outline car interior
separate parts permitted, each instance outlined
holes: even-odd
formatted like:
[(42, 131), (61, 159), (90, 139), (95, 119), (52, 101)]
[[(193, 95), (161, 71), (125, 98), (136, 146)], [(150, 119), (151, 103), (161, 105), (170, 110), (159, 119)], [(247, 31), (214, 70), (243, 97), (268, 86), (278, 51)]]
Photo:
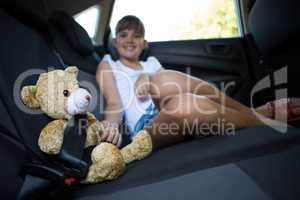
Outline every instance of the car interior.
[[(23, 85), (35, 84), (39, 74), (50, 69), (63, 69), (69, 66), (77, 66), (79, 70), (79, 82), (88, 82), (96, 86), (95, 74), (98, 63), (105, 54), (117, 55), (112, 45), (112, 35), (109, 24), (115, 0), (81, 0), (77, 1), (63, 0), (29, 0), (25, 1), (3, 0), (0, 5), (0, 110), (1, 114), (0, 127), (1, 190), (0, 199), (53, 199), (57, 198), (74, 199), (171, 199), (258, 199), (262, 200), (299, 199), (300, 193), (298, 186), (300, 178), (300, 141), (299, 120), (291, 122), (284, 134), (266, 125), (238, 130), (234, 136), (215, 136), (192, 140), (159, 150), (143, 160), (129, 165), (124, 175), (115, 180), (92, 185), (76, 184), (69, 186), (64, 184), (63, 180), (70, 169), (58, 158), (46, 155), (39, 149), (37, 142), (40, 131), (51, 119), (43, 114), (32, 114), (23, 112), (16, 104), (16, 97), (20, 90), (15, 83), (20, 80)], [(293, 0), (277, 1), (271, 0), (236, 0), (242, 32), (241, 37), (232, 38), (150, 42), (141, 59), (145, 59), (150, 56), (155, 56), (166, 68), (185, 72), (188, 66), (192, 75), (212, 83), (219, 87), (221, 83), (236, 82), (226, 92), (230, 96), (246, 105), (258, 106), (275, 99), (277, 92), (287, 91), (289, 97), (299, 97), (300, 92), (297, 88), (296, 66), (300, 64), (298, 57), (300, 25), (298, 18), (299, 1)], [(98, 43), (93, 42), (87, 32), (72, 16), (94, 5), (101, 5), (101, 18), (98, 23), (96, 39)], [(103, 119), (105, 103), (101, 95), (94, 100), (97, 105), (93, 113), (99, 120)], [(265, 77), (269, 77), (267, 86), (253, 96), (250, 90)], [(285, 81), (279, 81), (278, 72), (283, 69), (287, 69)], [(35, 74), (21, 79), (20, 74), (34, 69)], [(89, 156), (90, 151), (86, 150), (82, 159)]]

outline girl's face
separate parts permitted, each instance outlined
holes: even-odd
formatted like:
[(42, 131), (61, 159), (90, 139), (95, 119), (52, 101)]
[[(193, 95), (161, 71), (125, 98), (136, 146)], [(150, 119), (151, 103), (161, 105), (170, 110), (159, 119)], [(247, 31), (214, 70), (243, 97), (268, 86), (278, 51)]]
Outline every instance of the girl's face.
[(126, 29), (121, 31), (117, 34), (115, 41), (115, 46), (119, 54), (120, 58), (121, 59), (125, 59), (129, 61), (135, 62), (139, 60), (139, 57), (144, 48), (146, 47), (147, 43), (144, 39), (143, 35), (135, 32), (135, 31), (130, 29)]

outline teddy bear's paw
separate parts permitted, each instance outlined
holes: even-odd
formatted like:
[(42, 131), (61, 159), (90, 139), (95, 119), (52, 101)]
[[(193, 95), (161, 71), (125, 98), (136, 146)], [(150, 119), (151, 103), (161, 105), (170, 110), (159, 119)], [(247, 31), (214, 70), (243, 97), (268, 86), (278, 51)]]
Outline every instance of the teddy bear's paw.
[(40, 107), (40, 105), (38, 101), (35, 96), (36, 95), (37, 87), (34, 85), (30, 85), (32, 86), (24, 86), (21, 91), (21, 99), (25, 105), (31, 108), (36, 109)]
[(93, 123), (88, 127), (87, 132), (86, 148), (88, 146), (99, 144), (101, 143), (101, 139), (100, 135), (102, 134), (102, 130), (104, 129), (103, 124), (98, 121), (97, 121)]
[(136, 160), (140, 160), (146, 157), (151, 154), (152, 150), (152, 141), (151, 137), (147, 131), (146, 130), (142, 130), (134, 137), (132, 142), (126, 146), (121, 150), (121, 153), (126, 164), (130, 163)]
[(94, 123), (90, 125), (87, 129), (87, 135), (85, 145), (85, 147), (93, 146), (99, 144), (101, 141), (100, 135), (99, 135), (101, 131), (101, 126), (100, 128), (97, 122), (94, 122)]
[(124, 173), (125, 169), (125, 163), (121, 154), (118, 148), (115, 146), (109, 143), (102, 143), (93, 149), (91, 157), (93, 164), (90, 166), (88, 174), (86, 178), (83, 182), (84, 183), (98, 183), (103, 181), (116, 179), (118, 177)]
[(63, 142), (64, 130), (67, 122), (64, 120), (55, 120), (51, 122), (42, 130), (38, 142), (40, 149), (44, 152), (48, 154), (57, 154), (59, 153)]
[(96, 122), (97, 122), (97, 118), (94, 116), (95, 115), (89, 112), (85, 113), (87, 114), (88, 125), (90, 126), (91, 125)]

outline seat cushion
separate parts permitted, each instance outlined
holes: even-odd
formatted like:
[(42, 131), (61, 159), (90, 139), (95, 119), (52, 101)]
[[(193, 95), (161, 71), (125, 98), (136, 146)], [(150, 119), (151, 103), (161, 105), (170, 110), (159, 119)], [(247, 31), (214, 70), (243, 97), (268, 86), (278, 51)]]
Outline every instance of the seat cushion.
[[(164, 181), (190, 173), (226, 164), (240, 161), (275, 153), (299, 144), (300, 138), (299, 130), (290, 127), (286, 134), (280, 133), (267, 126), (258, 126), (260, 127), (249, 128), (237, 131), (235, 136), (218, 136), (195, 140), (170, 147), (155, 152), (149, 157), (144, 160), (130, 164), (125, 174), (117, 180), (100, 184), (84, 186), (79, 190), (74, 193), (74, 199), (83, 199), (86, 197), (96, 197), (100, 199), (106, 199), (103, 197), (108, 196), (120, 191), (124, 191), (139, 187)], [(123, 193), (119, 193), (118, 199), (121, 199)], [(154, 190), (152, 194), (154, 199), (156, 194)]]
[[(256, 199), (265, 200), (271, 200), (271, 198), (244, 172), (237, 166), (233, 164), (229, 164), (227, 165), (221, 166), (194, 172), (162, 181), (123, 190), (112, 193), (103, 194), (100, 199), (111, 200), (115, 199), (130, 200), (138, 200), (142, 198), (143, 200), (162, 199), (168, 199), (177, 200), (186, 199), (193, 200), (191, 199), (230, 200), (241, 200), (239, 199), (248, 200)], [(83, 200), (86, 199), (95, 200), (100, 198), (96, 196), (87, 196), (79, 199)], [(215, 192), (217, 188), (218, 192)]]

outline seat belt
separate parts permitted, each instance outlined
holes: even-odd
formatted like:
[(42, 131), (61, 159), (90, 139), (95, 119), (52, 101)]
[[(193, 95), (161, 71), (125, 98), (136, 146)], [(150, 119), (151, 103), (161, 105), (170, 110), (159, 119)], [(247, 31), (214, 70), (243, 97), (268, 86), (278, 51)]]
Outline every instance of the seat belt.
[(88, 170), (88, 166), (87, 162), (83, 161), (82, 158), (86, 137), (86, 133), (87, 117), (84, 113), (79, 115), (75, 115), (68, 123), (66, 128), (64, 132), (64, 139), (63, 144), (61, 150), (59, 154), (54, 156), (55, 160), (59, 162), (63, 167), (63, 169), (54, 165), (50, 166), (45, 165), (38, 163), (31, 163), (24, 165), (22, 173), (24, 177), (24, 181), (23, 185), (19, 194), (18, 200), (28, 200), (40, 193), (51, 192), (55, 191), (58, 193), (63, 190), (74, 184), (78, 181), (84, 178), (87, 174)]
[[(47, 155), (43, 156), (39, 154), (32, 148), (28, 144), (24, 138), (24, 135), (21, 131), (23, 130), (17, 130), (19, 137), (26, 150), (30, 163), (26, 163), (21, 170), (21, 174), (24, 180), (18, 199), (31, 199), (32, 194), (38, 191), (42, 188), (48, 187), (57, 188), (63, 188), (60, 185), (69, 186), (86, 176), (88, 169), (88, 163), (82, 160), (82, 156), (86, 137), (86, 126), (82, 125), (83, 121), (85, 124), (87, 119), (86, 115), (77, 115), (73, 117), (73, 122), (69, 121), (68, 127), (66, 128), (64, 141), (62, 147), (60, 154), (55, 156)], [(5, 86), (9, 82), (0, 73), (0, 88), (4, 88), (0, 92), (0, 98), (4, 100), (6, 90)], [(9, 115), (13, 120), (12, 114), (9, 112), (7, 100), (2, 102), (6, 107)], [(57, 54), (55, 54), (61, 64), (65, 66), (62, 59), (59, 59)], [(12, 135), (9, 130), (3, 129), (8, 135)], [(14, 122), (15, 128), (19, 126)], [(37, 182), (34, 185), (33, 182)]]
[(61, 65), (65, 68), (67, 68), (68, 67), (63, 60), (62, 57), (55, 49), (50, 47), (56, 57)]
[(275, 91), (276, 93), (275, 82), (274, 73), (274, 69), (268, 64), (266, 64), (261, 58), (261, 61), (266, 71), (266, 74), (269, 75), (270, 83), (270, 90), (271, 98), (274, 99), (276, 98)]
[(92, 55), (97, 62), (99, 63), (101, 60), (101, 58), (95, 50)]
[[(20, 138), (18, 138), (25, 148), (30, 162), (23, 165), (20, 173), (24, 180), (18, 199), (26, 200), (31, 198), (33, 194), (39, 191), (45, 191), (45, 188), (56, 188), (56, 192), (60, 190), (65, 188), (61, 186), (69, 186), (80, 180), (86, 176), (88, 169), (88, 163), (82, 160), (82, 158), (86, 136), (86, 131), (87, 117), (84, 113), (80, 115), (75, 115), (68, 123), (64, 133), (65, 135), (62, 147), (60, 153), (54, 156), (45, 154), (45, 156), (42, 156), (34, 151), (27, 143), (22, 134), (17, 128), (17, 132)], [(1, 131), (8, 135), (13, 135), (9, 130), (2, 126)], [(8, 104), (3, 99), (4, 94), (0, 91), (0, 97), (4, 105)], [(6, 84), (4, 77), (0, 79), (0, 83), (3, 87)], [(9, 110), (7, 110), (10, 117), (12, 118)], [(34, 185), (33, 182), (37, 182)]]
[(270, 87), (268, 94), (270, 94), (271, 99), (274, 100), (276, 97), (276, 88), (274, 74), (274, 69), (261, 58), (259, 60), (259, 65), (262, 66), (265, 72), (264, 74), (268, 75), (269, 77), (270, 83)]

